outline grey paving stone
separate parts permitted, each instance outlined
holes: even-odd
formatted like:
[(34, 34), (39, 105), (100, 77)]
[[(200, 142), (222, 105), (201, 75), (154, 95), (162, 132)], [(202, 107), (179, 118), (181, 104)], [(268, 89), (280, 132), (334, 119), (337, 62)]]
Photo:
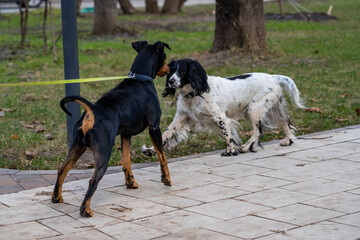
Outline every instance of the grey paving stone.
[(337, 212), (325, 209), (317, 208), (317, 207), (300, 204), (296, 204), (292, 205), (265, 211), (261, 212), (255, 215), (278, 221), (285, 222), (291, 224), (300, 226), (317, 223), (318, 222), (343, 215), (342, 213)]
[(169, 212), (163, 214), (137, 220), (132, 223), (134, 223), (160, 230), (165, 230), (171, 233), (175, 233), (186, 230), (190, 228), (194, 228), (201, 227), (212, 224), (220, 222), (221, 220), (214, 218), (186, 211), (180, 210), (178, 211)]
[(360, 153), (355, 153), (353, 154), (352, 154), (340, 157), (338, 158), (341, 159), (353, 161), (360, 162)]
[(194, 200), (168, 194), (161, 194), (159, 195), (158, 195), (150, 197), (146, 197), (147, 200), (155, 202), (161, 204), (173, 207), (182, 209), (183, 208), (192, 206), (200, 204), (202, 202)]
[(347, 191), (350, 193), (356, 194), (360, 195), (360, 188), (358, 188), (353, 190)]
[(283, 189), (310, 194), (320, 196), (324, 196), (357, 188), (358, 186), (359, 185), (350, 184), (328, 179), (318, 178), (319, 179), (314, 179), (306, 181), (299, 183), (292, 184), (281, 187)]
[(263, 176), (256, 175), (252, 175), (250, 176), (242, 177), (234, 179), (230, 181), (221, 182), (216, 184), (227, 186), (230, 187), (234, 187), (243, 190), (251, 192), (256, 192), (265, 190), (282, 186), (294, 183), (295, 182), (284, 180), (282, 180), (274, 178)]
[(292, 158), (288, 158), (283, 156), (272, 156), (274, 157), (269, 157), (262, 159), (251, 160), (246, 162), (246, 164), (254, 166), (256, 166), (271, 169), (278, 170), (276, 169), (281, 169), (289, 167), (294, 167), (297, 165), (304, 164), (308, 164), (308, 162), (306, 161), (297, 160)]
[(57, 232), (39, 223), (32, 221), (30, 222), (21, 223), (15, 224), (9, 224), (5, 226), (0, 226), (1, 239), (17, 240), (32, 239), (37, 239), (49, 237), (59, 235)]
[(162, 231), (151, 228), (150, 228), (127, 222), (123, 222), (125, 223), (120, 223), (115, 225), (109, 226), (104, 227), (99, 229), (99, 230), (116, 239), (121, 239), (119, 240), (126, 239), (147, 240), (163, 236), (169, 234), (166, 232)]
[(320, 207), (336, 211), (347, 213), (354, 213), (360, 211), (360, 197), (359, 195), (343, 192), (344, 193), (339, 193), (328, 196), (323, 197), (303, 202), (306, 204), (312, 205), (313, 206)]
[(239, 238), (220, 233), (217, 232), (199, 228), (192, 228), (183, 231), (172, 234), (167, 235), (163, 237), (157, 238), (155, 239), (158, 240), (170, 240), (168, 239), (175, 240), (239, 240)]
[(314, 224), (287, 231), (285, 234), (278, 234), (264, 237), (259, 239), (263, 240), (293, 240), (297, 239), (316, 240), (357, 240), (360, 235), (360, 228), (345, 225), (326, 221)]
[(300, 182), (316, 178), (328, 176), (335, 175), (335, 173), (323, 171), (313, 168), (311, 164), (308, 164), (308, 165), (292, 167), (287, 168), (268, 172), (262, 173), (261, 174), (261, 175), (290, 181)]
[(139, 183), (138, 189), (128, 189), (124, 186), (117, 187), (106, 189), (109, 191), (117, 193), (135, 197), (142, 198), (146, 198), (152, 196), (156, 196), (160, 194), (167, 193), (173, 191), (172, 187), (167, 186), (162, 183), (159, 181), (146, 181)]
[(252, 203), (259, 204), (275, 208), (289, 205), (307, 200), (316, 198), (316, 196), (292, 191), (282, 189), (274, 188), (275, 189), (271, 189), (259, 192), (253, 193), (235, 198), (237, 199), (250, 202)]
[(234, 163), (236, 164), (231, 164), (210, 169), (202, 171), (202, 173), (205, 173), (211, 175), (222, 176), (226, 176), (230, 178), (235, 178), (253, 175), (256, 174), (263, 173), (271, 171), (271, 169), (270, 169), (242, 164), (238, 164)]
[(74, 219), (82, 223), (83, 223), (84, 226), (90, 226), (84, 228), (88, 230), (94, 228), (99, 228), (114, 225), (124, 221), (117, 218), (109, 216), (100, 213), (96, 213), (90, 218), (85, 218), (80, 216), (79, 211), (75, 211), (77, 212), (70, 213), (67, 215)]
[(295, 227), (294, 225), (279, 222), (254, 216), (247, 216), (227, 221), (223, 221), (215, 224), (205, 226), (204, 228), (218, 232), (246, 239), (251, 239), (262, 236), (281, 231), (286, 231)]
[(234, 197), (241, 195), (248, 193), (247, 192), (240, 190), (234, 188), (232, 189), (228, 187), (217, 185), (211, 184), (207, 184), (209, 185), (199, 186), (187, 189), (175, 191), (170, 194), (174, 195), (179, 196), (199, 201), (206, 202), (210, 202), (222, 199)]
[(48, 238), (46, 239), (53, 240), (100, 240), (98, 239), (105, 240), (113, 240), (113, 238), (95, 229), (87, 229), (87, 231), (80, 232), (64, 235)]
[(335, 159), (331, 159), (333, 160), (328, 160), (315, 163), (314, 163), (310, 166), (312, 167), (319, 170), (324, 171), (336, 173), (338, 173), (350, 171), (360, 171), (360, 162), (355, 162), (343, 160)]
[(242, 201), (231, 199), (224, 199), (226, 200), (221, 200), (213, 202), (187, 208), (185, 210), (197, 213), (224, 220), (228, 220), (248, 215), (271, 209), (271, 208), (263, 206)]
[(0, 175), (12, 175), (17, 173), (18, 172), (20, 171), (15, 169), (10, 169), (0, 168)]
[(75, 232), (87, 231), (92, 228), (87, 226), (90, 226), (75, 220), (75, 219), (68, 216), (58, 216), (60, 217), (56, 217), (44, 219), (39, 221), (42, 224), (60, 233), (65, 235), (66, 234), (74, 233)]
[(300, 151), (285, 154), (286, 157), (291, 158), (308, 161), (315, 162), (336, 158), (340, 158), (340, 157), (348, 155), (348, 154), (341, 152), (337, 152), (329, 151), (317, 148), (312, 148), (314, 149), (307, 149)]
[(136, 200), (125, 202), (111, 204), (97, 207), (93, 208), (93, 211), (104, 214), (124, 220), (129, 221), (137, 219), (151, 216), (171, 211), (175, 210), (175, 208), (160, 204), (144, 200), (145, 199), (136, 199)]
[(40, 203), (35, 203), (31, 205), (23, 205), (21, 206), (21, 210), (19, 210), (19, 207), (12, 207), (5, 209), (2, 210), (1, 215), (0, 221), (0, 225), (5, 225), (24, 222), (43, 219), (47, 218), (52, 217), (63, 215), (61, 212), (57, 211), (46, 206)]
[(358, 213), (351, 214), (347, 214), (347, 215), (332, 219), (331, 220), (331, 221), (344, 224), (351, 225), (360, 228), (360, 212), (356, 212)]
[(342, 172), (336, 174), (324, 177), (324, 178), (328, 179), (337, 180), (337, 181), (349, 183), (354, 184), (360, 186), (360, 175), (357, 171), (353, 171), (352, 170), (348, 171)]
[(355, 153), (359, 153), (360, 151), (360, 145), (359, 143), (347, 142), (342, 142), (344, 143), (340, 143), (326, 146), (320, 147), (319, 148), (319, 149), (327, 151), (337, 152), (341, 152), (347, 154)]
[[(169, 163), (168, 165), (170, 173), (181, 172), (188, 172), (190, 171), (193, 172), (207, 169), (211, 166), (208, 166), (204, 164), (199, 163), (195, 161), (191, 161), (185, 160), (186, 161), (181, 161)], [(148, 167), (143, 170), (151, 171), (156, 173), (160, 173), (160, 167), (159, 165), (155, 165), (157, 166)]]

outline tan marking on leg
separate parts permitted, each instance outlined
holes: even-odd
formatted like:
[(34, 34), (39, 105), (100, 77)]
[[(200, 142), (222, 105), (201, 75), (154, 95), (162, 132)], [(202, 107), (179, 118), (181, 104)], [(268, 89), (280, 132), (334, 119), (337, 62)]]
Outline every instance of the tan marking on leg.
[(87, 131), (93, 128), (95, 121), (95, 117), (92, 110), (88, 105), (83, 102), (79, 100), (75, 100), (75, 102), (77, 102), (83, 106), (85, 110), (86, 111), (85, 116), (82, 122), (82, 126), (79, 129), (80, 131), (81, 129), (84, 135), (88, 132)]
[(166, 155), (165, 154), (162, 148), (160, 151), (156, 146), (155, 143), (151, 137), (151, 139), (152, 143), (159, 158), (161, 171), (161, 181), (165, 184), (163, 185), (171, 186), (170, 172), (169, 172)]
[(123, 166), (122, 168), (124, 172), (125, 178), (125, 180), (127, 188), (138, 188), (138, 185), (134, 178), (131, 168), (130, 146), (130, 140), (126, 138), (123, 138), (122, 143), (122, 150)]

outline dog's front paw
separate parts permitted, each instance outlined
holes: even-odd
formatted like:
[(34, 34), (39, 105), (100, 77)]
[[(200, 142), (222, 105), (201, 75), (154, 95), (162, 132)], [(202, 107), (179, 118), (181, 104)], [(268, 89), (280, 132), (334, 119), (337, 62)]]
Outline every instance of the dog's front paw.
[(282, 146), (289, 146), (295, 142), (291, 139), (287, 138), (286, 138), (284, 139), (280, 142), (281, 147)]
[(234, 156), (238, 155), (238, 152), (236, 151), (226, 151), (228, 150), (224, 151), (221, 155), (222, 156)]
[(81, 207), (80, 210), (80, 215), (83, 217), (88, 217), (86, 218), (91, 217), (93, 216), (93, 212), (89, 207), (83, 206), (85, 207)]
[(128, 182), (130, 183), (126, 183), (126, 187), (129, 189), (137, 189), (138, 187), (138, 186), (137, 182), (133, 181)]
[(63, 200), (62, 196), (55, 196), (54, 192), (52, 195), (52, 199), (51, 199), (53, 203), (62, 203), (63, 201)]

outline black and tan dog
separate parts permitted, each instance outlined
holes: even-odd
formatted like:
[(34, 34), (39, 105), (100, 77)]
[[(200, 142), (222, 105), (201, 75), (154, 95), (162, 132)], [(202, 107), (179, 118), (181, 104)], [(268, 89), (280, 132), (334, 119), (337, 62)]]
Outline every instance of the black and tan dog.
[(164, 47), (170, 49), (168, 44), (159, 41), (152, 45), (150, 45), (145, 41), (132, 42), (133, 47), (138, 53), (133, 63), (129, 74), (129, 78), (124, 80), (114, 88), (105, 94), (94, 104), (82, 97), (78, 96), (65, 97), (60, 103), (61, 108), (68, 114), (71, 115), (66, 108), (65, 104), (72, 101), (78, 102), (84, 107), (85, 111), (77, 123), (74, 130), (73, 143), (69, 151), (67, 159), (63, 166), (59, 168), (57, 180), (52, 197), (52, 202), (56, 203), (63, 202), (62, 193), (62, 185), (67, 174), (88, 147), (92, 150), (95, 161), (95, 170), (93, 175), (89, 182), (89, 187), (80, 208), (80, 214), (84, 217), (91, 217), (93, 213), (90, 207), (90, 202), (99, 182), (106, 171), (111, 152), (116, 136), (121, 134), (121, 141), (123, 164), (123, 168), (127, 188), (138, 188), (131, 169), (130, 148), (130, 141), (131, 137), (142, 132), (148, 127), (150, 136), (160, 160), (161, 172), (161, 181), (166, 185), (171, 186), (170, 176), (167, 164), (167, 160), (162, 147), (162, 135), (159, 127), (161, 111), (157, 94), (153, 81), (156, 76), (165, 76), (169, 71), (166, 61), (166, 55), (164, 51)]

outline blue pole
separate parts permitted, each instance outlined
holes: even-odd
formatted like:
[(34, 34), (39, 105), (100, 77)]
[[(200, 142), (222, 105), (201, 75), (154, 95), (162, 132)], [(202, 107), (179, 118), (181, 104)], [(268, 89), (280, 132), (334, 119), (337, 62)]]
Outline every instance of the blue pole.
[[(64, 66), (64, 71), (65, 79), (79, 79), (79, 69), (78, 48), (77, 29), (76, 0), (61, 0), (62, 31), (63, 35), (63, 44)], [(74, 127), (77, 121), (80, 117), (81, 112), (79, 104), (72, 102), (67, 104), (67, 108), (72, 115), (71, 117), (67, 115), (67, 142), (69, 147), (72, 143), (73, 139), (73, 133)], [(71, 84), (65, 84), (65, 96), (76, 95), (80, 95), (80, 83), (75, 83)]]

